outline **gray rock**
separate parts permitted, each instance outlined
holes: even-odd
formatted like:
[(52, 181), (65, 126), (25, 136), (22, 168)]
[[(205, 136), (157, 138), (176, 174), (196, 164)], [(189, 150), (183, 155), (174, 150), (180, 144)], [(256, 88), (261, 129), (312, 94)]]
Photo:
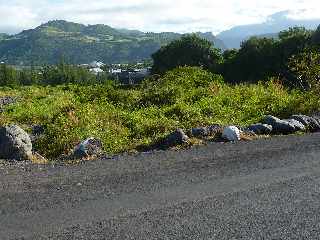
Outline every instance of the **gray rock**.
[(215, 124), (213, 125), (211, 125), (207, 127), (209, 136), (212, 136), (218, 133), (218, 132), (222, 132), (223, 131), (223, 127), (221, 125)]
[(314, 114), (311, 116), (314, 120), (316, 120), (319, 125), (320, 125), (320, 114), (318, 113)]
[(166, 137), (164, 141), (164, 145), (167, 147), (170, 147), (187, 143), (189, 141), (189, 137), (186, 135), (182, 129), (177, 129)]
[(32, 145), (31, 140), (28, 134), (22, 129), (18, 126), (14, 125), (10, 126), (0, 127), (0, 158), (5, 159), (16, 160), (20, 161), (21, 160), (30, 160), (32, 157)]
[(305, 131), (306, 129), (306, 128), (300, 121), (293, 119), (286, 119), (282, 120), (285, 121), (293, 125), (294, 126), (296, 131)]
[(43, 135), (45, 130), (43, 126), (39, 125), (32, 125), (31, 128), (32, 131), (30, 135), (30, 140), (31, 138), (32, 143), (34, 143)]
[(42, 125), (34, 124), (36, 125), (32, 125), (32, 134), (36, 136), (43, 134), (45, 130), (43, 126)]
[(239, 141), (241, 139), (240, 132), (239, 128), (235, 126), (227, 126), (229, 127), (225, 127), (222, 133), (222, 138), (229, 141)]
[(205, 126), (207, 127), (202, 127), (192, 128), (188, 133), (189, 135), (193, 137), (202, 138), (215, 135), (217, 132), (221, 132), (222, 131), (222, 127), (220, 125), (216, 124), (215, 125)]
[(259, 123), (251, 125), (246, 129), (256, 134), (266, 134), (266, 135), (271, 133), (273, 129), (272, 125), (265, 124)]
[(16, 98), (15, 97), (7, 96), (3, 96), (5, 97), (0, 97), (0, 106), (3, 106), (11, 104), (16, 102)]
[(314, 118), (309, 116), (303, 115), (294, 115), (289, 118), (294, 119), (300, 122), (309, 130), (314, 132), (316, 131), (320, 131), (320, 123)]
[(15, 97), (7, 96), (3, 96), (5, 97), (0, 97), (0, 112), (2, 112), (5, 106), (12, 104), (16, 102), (16, 98)]
[(100, 155), (98, 154), (102, 153), (102, 144), (100, 140), (92, 137), (90, 137), (83, 141), (79, 144), (76, 147), (73, 154), (74, 157), (79, 158), (93, 156)]
[(288, 134), (296, 132), (296, 127), (292, 124), (286, 121), (280, 119), (273, 116), (267, 115), (262, 122), (266, 124), (271, 125), (273, 129), (272, 132), (276, 134)]
[(209, 134), (208, 128), (206, 127), (198, 127), (196, 128), (192, 128), (190, 132), (191, 136), (196, 137), (207, 137)]

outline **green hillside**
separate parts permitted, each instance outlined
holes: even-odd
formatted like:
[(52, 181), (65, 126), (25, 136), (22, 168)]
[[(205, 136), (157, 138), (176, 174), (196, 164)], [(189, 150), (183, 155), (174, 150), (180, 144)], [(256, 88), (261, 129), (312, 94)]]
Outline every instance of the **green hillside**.
[[(115, 29), (106, 25), (86, 25), (59, 20), (55, 20), (42, 25), (34, 29), (26, 30), (18, 34), (10, 36), (4, 35), (0, 35), (0, 61), (4, 61), (10, 64), (20, 65), (39, 64), (56, 64), (63, 56), (69, 63), (87, 63), (95, 60), (99, 60), (108, 63), (129, 62), (138, 61), (150, 58), (151, 54), (156, 51), (163, 45), (182, 36), (181, 34), (168, 32), (164, 33), (144, 33), (139, 31), (122, 29)], [(214, 43), (216, 47), (224, 49), (223, 42), (217, 39), (210, 33), (196, 33)]]
[(10, 37), (10, 36), (4, 33), (0, 33), (0, 41), (6, 39)]

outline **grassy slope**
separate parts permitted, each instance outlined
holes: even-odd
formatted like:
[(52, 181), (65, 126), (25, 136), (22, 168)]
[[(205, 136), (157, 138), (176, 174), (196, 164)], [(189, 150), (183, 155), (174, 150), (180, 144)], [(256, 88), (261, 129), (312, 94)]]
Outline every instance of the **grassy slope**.
[(0, 113), (0, 124), (16, 123), (28, 130), (31, 124), (40, 124), (46, 126), (46, 134), (35, 144), (38, 151), (48, 157), (55, 157), (62, 153), (68, 153), (76, 143), (89, 136), (94, 136), (102, 139), (106, 151), (112, 153), (133, 149), (142, 144), (148, 144), (163, 136), (178, 127), (186, 129), (193, 127), (216, 123), (245, 125), (259, 121), (264, 115), (269, 114), (285, 117), (293, 113), (309, 113), (320, 108), (320, 100), (310, 92), (288, 91), (274, 81), (266, 84), (230, 86), (224, 83), (220, 76), (210, 74), (198, 68), (187, 68), (177, 69), (167, 73), (164, 77), (147, 82), (138, 89), (122, 89), (113, 85), (79, 86), (74, 85), (53, 87), (23, 87), (13, 90), (4, 88), (0, 89), (0, 96), (9, 95), (19, 96), (20, 100), (17, 104), (7, 107), (5, 112)]

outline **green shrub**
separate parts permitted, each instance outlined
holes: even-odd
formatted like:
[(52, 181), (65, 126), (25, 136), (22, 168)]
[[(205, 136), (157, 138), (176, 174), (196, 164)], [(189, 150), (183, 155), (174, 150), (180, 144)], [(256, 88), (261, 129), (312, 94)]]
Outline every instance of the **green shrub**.
[(174, 104), (180, 101), (192, 102), (196, 100), (201, 96), (208, 95), (209, 93), (209, 87), (213, 82), (216, 84), (221, 84), (223, 80), (222, 76), (213, 74), (206, 71), (198, 67), (180, 67), (168, 72), (162, 77), (158, 79), (150, 79), (145, 82), (141, 87), (143, 92), (141, 103), (143, 105), (157, 105), (161, 106)]
[(186, 35), (181, 38), (173, 41), (167, 45), (162, 47), (156, 52), (152, 55), (153, 63), (152, 72), (156, 74), (163, 74), (168, 71), (181, 66), (201, 66), (208, 70), (216, 71), (218, 63), (222, 62), (222, 57), (220, 51), (213, 46), (211, 42), (205, 39), (201, 38), (195, 34), (190, 35)]
[(105, 150), (110, 153), (117, 153), (155, 142), (178, 127), (185, 129), (212, 124), (231, 124), (244, 125), (259, 122), (263, 116), (269, 114), (284, 118), (294, 113), (301, 113), (306, 114), (319, 110), (320, 106), (319, 96), (309, 91), (286, 89), (276, 78), (263, 83), (231, 85), (224, 83), (221, 76), (212, 74), (200, 68), (194, 67), (181, 67), (168, 72), (161, 78), (148, 80), (140, 87), (133, 89), (124, 89), (110, 83), (92, 85), (92, 86), (74, 84), (55, 86), (33, 86), (12, 88), (0, 88), (0, 96), (17, 96), (19, 100), (16, 104), (6, 106), (3, 112), (0, 112), (0, 124), (16, 123), (28, 130), (32, 124), (39, 124), (45, 127), (45, 133), (35, 144), (36, 150), (50, 158), (54, 158), (63, 153), (69, 153), (77, 143), (86, 138), (92, 136), (101, 139)]
[(318, 91), (320, 84), (320, 53), (312, 50), (308, 50), (301, 53), (297, 55), (292, 56), (289, 61), (288, 66), (295, 79), (295, 83), (294, 87), (299, 88), (306, 90), (314, 90)]

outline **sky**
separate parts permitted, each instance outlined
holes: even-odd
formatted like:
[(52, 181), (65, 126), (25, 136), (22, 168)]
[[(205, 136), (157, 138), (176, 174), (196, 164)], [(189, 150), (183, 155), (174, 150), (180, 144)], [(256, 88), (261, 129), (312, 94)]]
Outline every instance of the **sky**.
[(25, 29), (33, 28), (50, 20), (55, 20), (59, 19), (86, 24), (104, 24), (119, 28), (137, 29), (143, 31), (161, 32), (170, 31), (183, 33), (187, 32), (206, 31), (217, 33), (235, 26), (239, 25), (264, 22), (271, 15), (277, 12), (288, 10), (291, 12), (288, 17), (300, 19), (312, 19), (320, 17), (320, 7), (319, 0), (197, 0), (104, 0), (8, 0), (0, 0), (0, 32), (13, 34)]

